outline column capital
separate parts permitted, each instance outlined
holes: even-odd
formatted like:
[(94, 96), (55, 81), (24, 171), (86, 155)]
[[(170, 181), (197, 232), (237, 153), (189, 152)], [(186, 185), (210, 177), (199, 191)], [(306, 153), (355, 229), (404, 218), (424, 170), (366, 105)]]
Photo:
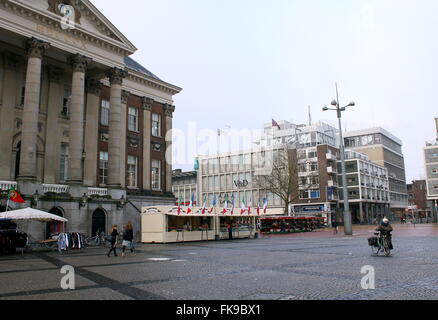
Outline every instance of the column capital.
[(122, 89), (121, 99), (121, 103), (125, 105), (127, 104), (128, 100), (129, 97), (131, 93), (129, 91), (123, 90)]
[(37, 38), (32, 37), (26, 41), (26, 45), (27, 57), (29, 58), (34, 57), (42, 59), (43, 55), (44, 55), (46, 50), (50, 47), (50, 44), (41, 40), (35, 39)]
[(93, 95), (100, 96), (103, 85), (99, 80), (91, 78), (88, 78), (86, 84), (86, 92)]
[(113, 84), (117, 84), (122, 85), (123, 81), (123, 79), (127, 76), (128, 72), (125, 70), (116, 68), (112, 68), (106, 72), (106, 75), (109, 79), (111, 85)]
[(69, 62), (73, 68), (73, 72), (80, 72), (85, 73), (89, 64), (91, 63), (92, 59), (80, 54), (75, 54), (69, 58)]
[(147, 111), (151, 111), (152, 110), (152, 106), (154, 102), (154, 99), (146, 97), (142, 97), (141, 100), (142, 98), (142, 103), (143, 109)]
[(165, 104), (163, 108), (164, 108), (164, 110), (165, 116), (173, 118), (173, 114), (175, 110), (175, 106), (169, 104)]

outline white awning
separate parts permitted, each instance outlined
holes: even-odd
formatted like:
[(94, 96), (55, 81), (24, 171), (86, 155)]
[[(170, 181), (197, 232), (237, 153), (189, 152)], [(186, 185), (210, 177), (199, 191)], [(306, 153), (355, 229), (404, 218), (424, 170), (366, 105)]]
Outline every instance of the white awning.
[(35, 220), (43, 222), (53, 221), (51, 220), (62, 222), (68, 222), (68, 220), (59, 216), (42, 211), (30, 208), (24, 208), (26, 209), (14, 210), (15, 211), (1, 212), (0, 215), (0, 219), (23, 220)]

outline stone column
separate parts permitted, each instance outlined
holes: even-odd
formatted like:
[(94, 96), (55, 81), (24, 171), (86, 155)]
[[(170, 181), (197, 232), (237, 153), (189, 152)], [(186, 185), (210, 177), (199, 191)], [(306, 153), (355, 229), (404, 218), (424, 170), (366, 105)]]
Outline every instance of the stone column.
[(121, 166), (121, 124), (122, 118), (121, 114), (122, 110), (121, 102), (122, 94), (122, 88), (123, 78), (126, 77), (127, 71), (115, 68), (108, 71), (107, 73), (111, 86), (110, 95), (111, 93), (110, 106), (109, 133), (109, 150), (108, 154), (109, 158), (108, 163), (108, 186), (114, 188), (121, 188), (121, 172), (120, 174)]
[(93, 79), (88, 79), (86, 88), (87, 94), (86, 112), (85, 133), (85, 139), (84, 143), (85, 147), (84, 176), (84, 185), (89, 186), (93, 186), (97, 185), (98, 177), (98, 173), (97, 169), (99, 160), (98, 149), (98, 141), (99, 107), (101, 90), (103, 86), (100, 81)]
[(166, 182), (166, 186), (165, 191), (172, 194), (172, 123), (173, 113), (175, 110), (175, 106), (167, 104), (164, 107), (165, 118), (166, 132), (165, 139), (166, 143), (165, 158), (165, 164), (166, 169), (165, 172)]
[(17, 71), (18, 57), (7, 54), (5, 54), (4, 65), (3, 99), (1, 104), (0, 123), (0, 180), (13, 180), (12, 163), (13, 154), (12, 154), (15, 117), (15, 108), (17, 104), (16, 88), (17, 84)]
[(126, 187), (126, 161), (127, 157), (126, 157), (127, 125), (127, 110), (128, 106), (127, 106), (129, 95), (130, 97), (130, 92), (122, 90), (121, 101), (121, 141), (120, 146), (121, 150), (120, 167), (120, 179), (122, 188)]
[(363, 224), (364, 222), (363, 206), (362, 202), (359, 202), (359, 209), (360, 219), (360, 223)]
[(70, 115), (70, 137), (69, 150), (68, 173), (68, 184), (83, 184), (83, 169), (84, 137), (84, 118), (85, 96), (85, 75), (87, 67), (92, 60), (82, 55), (76, 54), (70, 58), (70, 62), (73, 68), (72, 85), (72, 91)]
[(44, 183), (51, 184), (55, 184), (59, 182), (60, 151), (60, 143), (61, 145), (58, 121), (61, 110), (60, 102), (62, 98), (63, 93), (60, 82), (63, 70), (56, 68), (50, 68), (49, 73), (49, 88), (48, 109), (46, 130), (44, 168)]
[(142, 97), (143, 106), (144, 114), (143, 147), (143, 190), (151, 190), (151, 133), (152, 127), (151, 113), (152, 107), (154, 100), (150, 98)]
[(25, 92), (23, 116), (22, 123), (21, 149), (20, 168), (20, 174), (17, 180), (35, 182), (37, 174), (36, 160), (36, 155), (38, 128), (38, 123), (41, 83), (41, 74), (42, 58), (45, 52), (49, 47), (48, 43), (32, 38), (26, 41), (28, 62), (26, 75)]

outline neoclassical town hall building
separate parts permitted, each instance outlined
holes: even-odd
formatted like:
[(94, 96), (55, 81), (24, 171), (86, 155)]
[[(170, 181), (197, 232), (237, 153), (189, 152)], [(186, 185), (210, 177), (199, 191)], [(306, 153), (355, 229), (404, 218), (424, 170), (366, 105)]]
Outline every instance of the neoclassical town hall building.
[[(107, 232), (112, 224), (121, 226), (131, 219), (139, 230), (141, 206), (174, 204), (171, 182), (171, 138), (166, 140), (166, 135), (171, 128), (174, 110), (173, 97), (181, 88), (165, 82), (129, 57), (137, 50), (88, 0), (0, 0), (0, 188), (3, 192), (1, 206), (5, 208), (8, 188), (16, 187), (27, 201), (25, 205), (10, 203), (10, 209), (32, 207), (67, 217), (69, 231), (82, 232), (89, 236), (102, 229)], [(75, 20), (65, 21), (72, 8)], [(49, 225), (46, 232), (52, 231), (58, 227)]]

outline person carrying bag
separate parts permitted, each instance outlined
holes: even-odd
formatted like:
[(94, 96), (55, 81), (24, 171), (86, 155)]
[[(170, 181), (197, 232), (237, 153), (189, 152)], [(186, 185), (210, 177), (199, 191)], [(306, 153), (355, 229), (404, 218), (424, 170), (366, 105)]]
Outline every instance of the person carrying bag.
[(117, 245), (117, 239), (119, 234), (116, 226), (115, 224), (112, 228), (110, 243), (111, 243), (111, 248), (107, 255), (108, 257), (109, 258), (112, 251), (114, 251), (114, 256), (117, 257), (116, 247)]
[(128, 221), (128, 222), (124, 229), (123, 236), (123, 240), (122, 247), (123, 245), (122, 253), (122, 257), (125, 257), (125, 251), (127, 247), (129, 247), (132, 254), (133, 252), (134, 254), (133, 237), (133, 227), (131, 221)]

